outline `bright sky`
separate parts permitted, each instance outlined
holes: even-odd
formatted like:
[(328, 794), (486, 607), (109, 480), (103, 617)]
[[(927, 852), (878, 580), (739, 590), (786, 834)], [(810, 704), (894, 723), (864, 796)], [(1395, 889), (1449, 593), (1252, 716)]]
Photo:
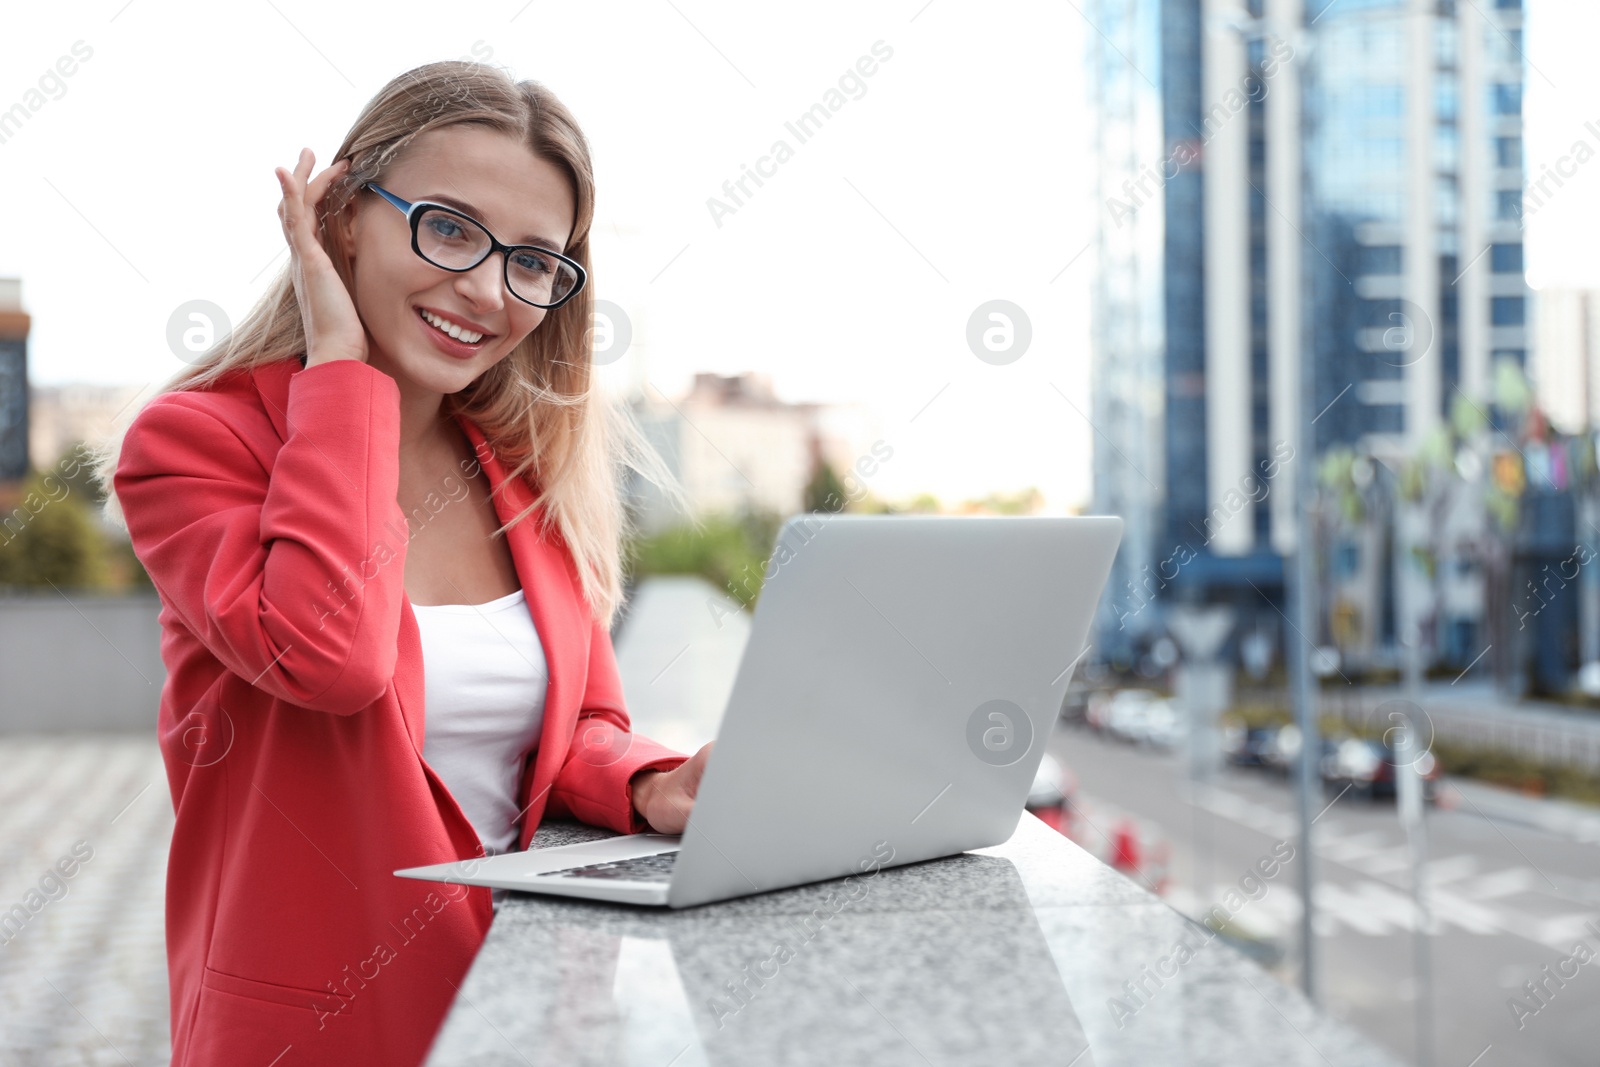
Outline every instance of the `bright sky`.
[[(1038, 484), (1057, 509), (1088, 498), (1090, 430), (1065, 397), (1087, 414), (1086, 258), (1061, 273), (1088, 240), (1081, 64), (1083, 23), (1070, 7), (1036, 2), (992, 8), (961, 0), (786, 7), (687, 0), (625, 0), (603, 4), (504, 3), (347, 5), (284, 0), (238, 5), (114, 1), (87, 5), (27, 5), (11, 13), (0, 41), (0, 108), (9, 107), (81, 39), (93, 55), (0, 151), (0, 194), (22, 208), (0, 244), (0, 276), (23, 276), (23, 302), (34, 317), (30, 357), (33, 382), (162, 380), (176, 365), (165, 339), (168, 316), (186, 300), (210, 299), (238, 321), (286, 254), (273, 170), (310, 145), (321, 170), (364, 103), (392, 76), (435, 58), (483, 58), (545, 83), (574, 111), (592, 144), (600, 185), (595, 243), (597, 296), (623, 306), (634, 321), (636, 364), (614, 367), (617, 384), (640, 375), (670, 396), (682, 392), (694, 371), (767, 371), (785, 400), (856, 401), (875, 409), (894, 453), (871, 484), (891, 496), (927, 488), (951, 499)], [(998, 297), (1022, 306), (1032, 322), (1030, 350), (1001, 367), (979, 360), (966, 345), (967, 321), (979, 304)], [(800, 143), (783, 125), (814, 105), (878, 42), (890, 55), (812, 140)], [(705, 203), (782, 136), (796, 151), (719, 229)]]
[[(1600, 28), (1600, 6), (1576, 0), (1531, 0), (1525, 46), (1531, 66), (1524, 100), (1526, 153), (1529, 180), (1536, 180), (1549, 169), (1574, 170), (1563, 158), (1574, 153), (1576, 142), (1586, 141), (1588, 153), (1600, 157), (1600, 70), (1594, 62), (1593, 43)], [(1590, 159), (1559, 187), (1545, 185), (1556, 192), (1527, 219), (1528, 281), (1537, 288), (1568, 285), (1600, 286), (1600, 160)]]
[[(895, 452), (872, 484), (889, 496), (930, 489), (948, 500), (1039, 485), (1053, 511), (1087, 501), (1090, 482), (1087, 291), (1092, 255), (1074, 260), (1092, 234), (1082, 60), (1086, 25), (1071, 5), (937, 0), (785, 7), (692, 0), (619, 0), (604, 4), (334, 5), (297, 0), (231, 5), (111, 1), (85, 5), (26, 5), (11, 13), (0, 43), (0, 110), (15, 104), (62, 55), (93, 53), (0, 152), (0, 195), (17, 207), (0, 248), (0, 276), (20, 276), (33, 324), (29, 369), (34, 383), (160, 381), (175, 368), (166, 323), (179, 304), (202, 298), (241, 318), (285, 255), (272, 167), (291, 164), (303, 144), (325, 165), (361, 106), (391, 77), (434, 58), (485, 58), (548, 84), (580, 118), (594, 150), (600, 191), (595, 241), (597, 294), (631, 315), (636, 339), (628, 358), (606, 371), (614, 385), (643, 380), (675, 397), (696, 371), (766, 371), (786, 399), (864, 403), (876, 413)], [(1534, 0), (1528, 50), (1538, 69), (1528, 91), (1530, 161), (1555, 161), (1600, 116), (1600, 73), (1586, 51), (1600, 14), (1565, 0)], [(1530, 223), (1530, 270), (1537, 282), (1600, 282), (1600, 162), (1594, 162)], [(977, 306), (998, 298), (1021, 306), (1031, 322), (1032, 344), (1018, 360), (1000, 366), (976, 358), (966, 339)], [(892, 52), (816, 136), (802, 145), (783, 125), (819, 101), (878, 42)], [(795, 154), (719, 227), (705, 203), (783, 137)], [(1559, 30), (1541, 35), (1539, 13), (1559, 6)]]

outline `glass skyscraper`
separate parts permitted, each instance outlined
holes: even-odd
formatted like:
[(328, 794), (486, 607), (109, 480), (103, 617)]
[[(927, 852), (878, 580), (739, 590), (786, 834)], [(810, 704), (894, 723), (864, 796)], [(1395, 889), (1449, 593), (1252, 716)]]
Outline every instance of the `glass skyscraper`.
[[(1299, 437), (1298, 374), (1312, 368), (1316, 449), (1347, 445), (1381, 460), (1407, 456), (1445, 418), (1457, 390), (1487, 411), (1493, 359), (1528, 360), (1527, 292), (1522, 267), (1521, 0), (1099, 0), (1087, 8), (1091, 95), (1097, 124), (1099, 256), (1094, 291), (1095, 510), (1124, 515), (1130, 531), (1103, 603), (1096, 638), (1102, 657), (1129, 658), (1161, 626), (1163, 605), (1189, 600), (1235, 605), (1242, 627), (1283, 631), (1285, 557), (1295, 546), (1294, 446)], [(1391, 645), (1397, 627), (1386, 562), (1381, 544), (1338, 545), (1337, 564), (1378, 574), (1378, 593), (1358, 613), (1368, 644)], [(1447, 620), (1457, 641), (1471, 641), (1470, 620)]]

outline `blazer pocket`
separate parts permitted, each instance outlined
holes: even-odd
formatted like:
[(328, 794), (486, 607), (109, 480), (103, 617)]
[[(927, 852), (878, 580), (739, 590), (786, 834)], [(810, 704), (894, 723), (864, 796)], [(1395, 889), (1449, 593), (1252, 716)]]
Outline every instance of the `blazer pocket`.
[(354, 998), (342, 993), (252, 979), (226, 973), (208, 966), (204, 968), (203, 984), (206, 988), (242, 997), (303, 1009), (315, 1017), (324, 1013), (343, 1013), (353, 1002)]
[(194, 1064), (268, 1063), (279, 1057), (278, 1067), (340, 1067), (361, 1061), (358, 1031), (351, 1024), (353, 998), (331, 992), (240, 977), (205, 967), (194, 1025), (180, 1054), (175, 1050), (173, 1063)]

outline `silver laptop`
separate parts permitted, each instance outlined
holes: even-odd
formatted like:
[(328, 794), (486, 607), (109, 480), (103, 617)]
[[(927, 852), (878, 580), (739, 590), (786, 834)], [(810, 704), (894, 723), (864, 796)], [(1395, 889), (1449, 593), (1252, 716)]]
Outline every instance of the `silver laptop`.
[(747, 645), (684, 833), (643, 833), (394, 871), (402, 877), (635, 904), (682, 908), (952, 855), (1005, 842), (1014, 833), (1074, 670), (1081, 658), (1124, 526), (1116, 516), (1024, 517), (803, 514), (785, 522), (767, 566)]

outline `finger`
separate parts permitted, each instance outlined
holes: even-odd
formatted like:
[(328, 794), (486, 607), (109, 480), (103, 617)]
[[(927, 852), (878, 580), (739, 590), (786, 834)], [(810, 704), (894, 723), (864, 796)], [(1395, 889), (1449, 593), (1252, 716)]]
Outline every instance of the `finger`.
[(326, 169), (313, 180), (307, 188), (305, 198), (308, 205), (320, 205), (331, 187), (335, 180), (343, 176), (345, 170), (336, 164)]
[(699, 765), (691, 768), (685, 765), (686, 769), (683, 780), (682, 786), (687, 795), (692, 798), (696, 796), (704, 773), (704, 762)]
[(341, 175), (348, 164), (348, 160), (340, 160), (324, 170), (313, 179), (307, 189), (308, 196), (313, 200), (319, 199), (323, 192), (331, 183), (335, 179)]
[(287, 237), (291, 233), (295, 214), (294, 205), (293, 178), (286, 169), (279, 167), (274, 172), (278, 179), (282, 195), (278, 209), (278, 213)]
[(349, 162), (348, 158), (337, 161), (320, 172), (312, 182), (313, 186), (335, 178), (347, 169)]
[(314, 163), (314, 155), (308, 147), (303, 148), (295, 168), (295, 173), (299, 182), (303, 184), (309, 179)]
[(296, 187), (288, 198), (293, 218), (293, 225), (297, 235), (302, 241), (301, 247), (308, 247), (302, 242), (315, 239), (315, 209), (316, 199), (311, 196), (307, 183), (302, 179), (296, 182)]
[(274, 170), (279, 180), (285, 202), (292, 204), (299, 200), (302, 186), (298, 173), (298, 166), (295, 170), (279, 167)]
[(286, 225), (292, 228), (296, 226), (296, 221), (303, 213), (301, 209), (304, 201), (305, 181), (303, 171), (306, 150), (302, 150), (302, 154), (293, 171), (285, 171), (281, 179), (284, 189), (283, 195)]
[(692, 811), (693, 795), (669, 794), (660, 798), (671, 807), (677, 815), (686, 816)]
[(292, 238), (300, 217), (302, 200), (292, 175), (279, 168), (280, 181), (283, 187), (283, 195), (280, 205), (280, 213), (286, 233)]
[(283, 199), (286, 203), (293, 192), (293, 175), (288, 169), (281, 167), (276, 167), (273, 172), (278, 181)]

